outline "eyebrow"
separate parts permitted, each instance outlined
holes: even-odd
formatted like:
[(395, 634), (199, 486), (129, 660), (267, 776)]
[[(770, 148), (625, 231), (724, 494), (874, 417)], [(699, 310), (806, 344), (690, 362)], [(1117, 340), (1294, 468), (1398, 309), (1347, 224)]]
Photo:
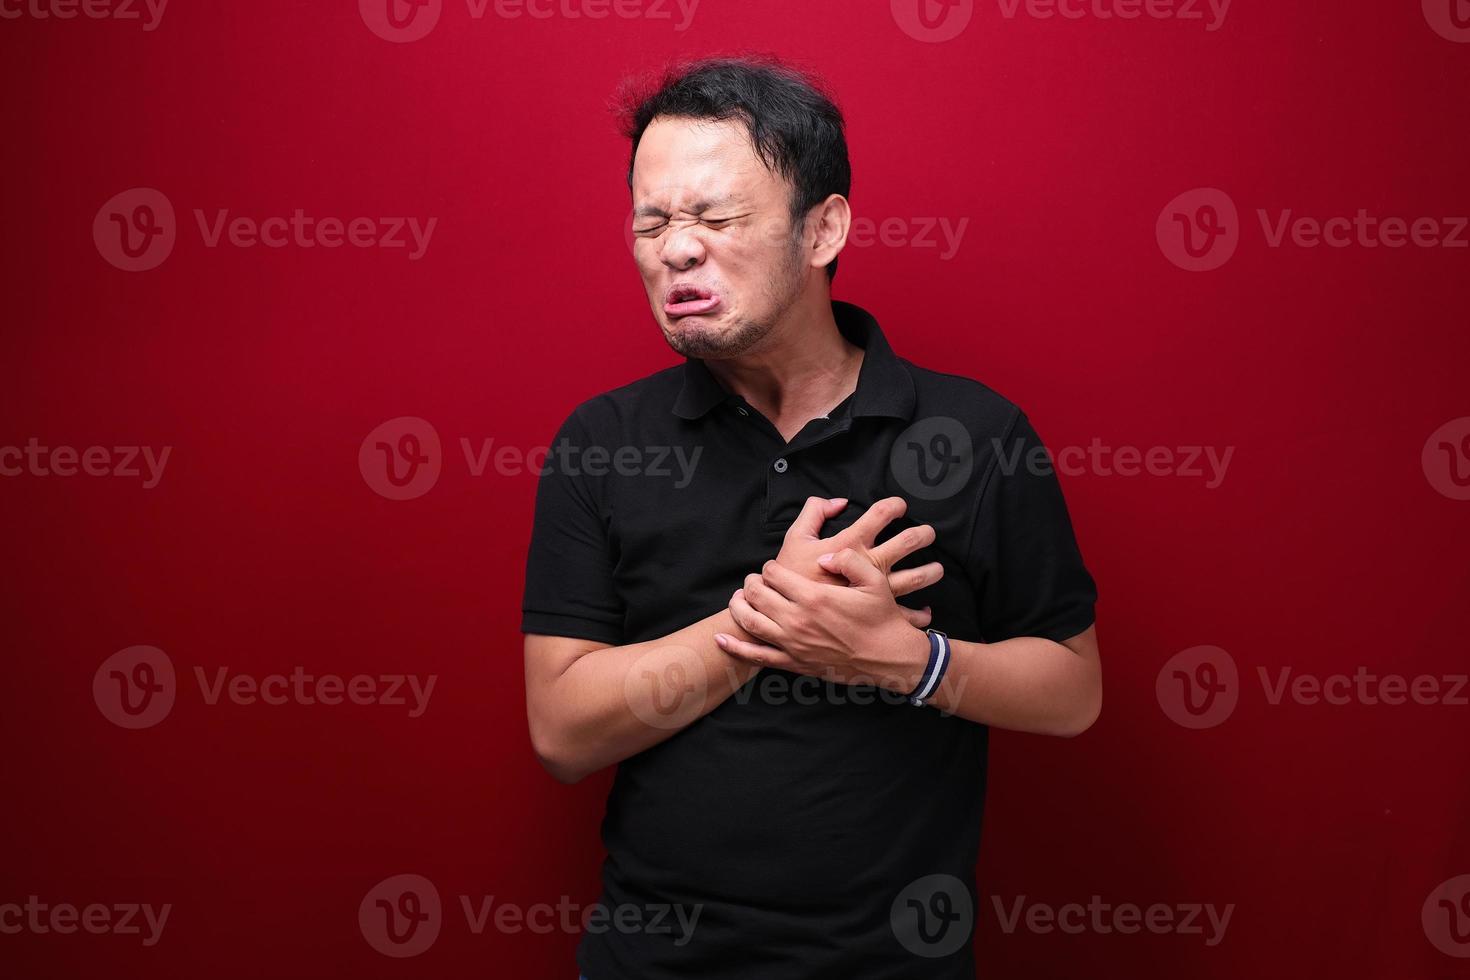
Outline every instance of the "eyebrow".
[[(702, 214), (708, 210), (724, 206), (734, 202), (734, 197), (727, 195), (707, 200), (696, 201), (685, 210), (696, 215)], [(643, 205), (634, 208), (634, 217), (644, 217), (653, 216), (665, 218), (669, 217), (670, 213), (660, 208), (650, 205)]]

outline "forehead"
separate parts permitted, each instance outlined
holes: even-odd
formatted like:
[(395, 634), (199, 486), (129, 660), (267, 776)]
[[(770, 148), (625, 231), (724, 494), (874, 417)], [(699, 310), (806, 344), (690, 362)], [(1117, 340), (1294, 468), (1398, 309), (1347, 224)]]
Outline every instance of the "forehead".
[(635, 201), (641, 204), (671, 203), (677, 206), (693, 203), (713, 205), (722, 202), (762, 203), (765, 199), (785, 193), (785, 181), (768, 170), (756, 155), (744, 126), (739, 120), (712, 120), (658, 117), (645, 129), (634, 160), (632, 190)]

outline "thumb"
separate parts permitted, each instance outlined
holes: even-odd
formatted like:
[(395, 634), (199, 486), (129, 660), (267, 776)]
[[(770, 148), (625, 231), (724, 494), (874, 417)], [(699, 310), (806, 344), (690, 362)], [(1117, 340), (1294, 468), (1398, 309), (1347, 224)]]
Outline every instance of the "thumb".
[(854, 586), (876, 587), (886, 581), (886, 576), (866, 554), (851, 548), (846, 548), (834, 554), (821, 556), (818, 560), (820, 566), (825, 570), (842, 575)]
[(821, 528), (824, 522), (840, 513), (847, 504), (847, 498), (825, 498), (813, 496), (808, 498), (800, 513), (790, 526), (786, 535), (788, 539), (794, 536), (815, 539), (819, 537)]

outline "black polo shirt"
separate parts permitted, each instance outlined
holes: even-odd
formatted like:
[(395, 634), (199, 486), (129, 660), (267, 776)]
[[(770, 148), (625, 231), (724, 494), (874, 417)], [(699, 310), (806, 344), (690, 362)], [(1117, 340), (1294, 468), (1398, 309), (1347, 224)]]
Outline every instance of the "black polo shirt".
[[(914, 524), (933, 524), (937, 541), (899, 566), (944, 562), (944, 579), (899, 601), (912, 607), (933, 606), (933, 626), (960, 640), (991, 642), (1017, 636), (1069, 639), (1092, 624), (1096, 588), (1081, 558), (1057, 479), (1035, 454), (1040, 439), (1018, 407), (974, 379), (922, 369), (895, 355), (871, 314), (836, 300), (832, 311), (843, 334), (865, 350), (856, 390), (826, 418), (810, 421), (790, 442), (695, 358), (579, 404), (561, 427), (539, 485), (526, 576), (521, 631), (624, 644), (657, 639), (721, 610), (745, 576), (778, 554), (784, 533), (810, 495), (850, 498), (823, 536), (848, 525), (878, 499), (902, 495), (909, 508), (878, 540)], [(708, 715), (619, 766), (602, 827), (604, 920), (593, 920), (579, 947), (579, 965), (590, 980), (862, 980), (973, 977), (974, 879), (985, 787), (987, 728), (875, 688), (847, 686), (767, 667)]]

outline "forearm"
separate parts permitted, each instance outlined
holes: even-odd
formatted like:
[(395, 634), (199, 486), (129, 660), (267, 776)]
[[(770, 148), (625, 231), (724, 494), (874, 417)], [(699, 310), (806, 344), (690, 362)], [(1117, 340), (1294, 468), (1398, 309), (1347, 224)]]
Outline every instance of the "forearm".
[(1019, 637), (990, 644), (951, 640), (951, 660), (943, 680), (929, 704), (945, 712), (995, 727), (1039, 734), (1073, 736), (1087, 729), (1099, 714), (1101, 699), (1101, 673), (1091, 629), (1065, 644), (1038, 637)]
[(755, 674), (759, 668), (742, 662), (721, 651), (713, 639), (716, 632), (747, 636), (724, 609), (660, 639), (597, 649), (578, 657), (540, 696), (538, 753), (551, 771), (562, 781), (572, 782), (662, 742), (714, 709)]

